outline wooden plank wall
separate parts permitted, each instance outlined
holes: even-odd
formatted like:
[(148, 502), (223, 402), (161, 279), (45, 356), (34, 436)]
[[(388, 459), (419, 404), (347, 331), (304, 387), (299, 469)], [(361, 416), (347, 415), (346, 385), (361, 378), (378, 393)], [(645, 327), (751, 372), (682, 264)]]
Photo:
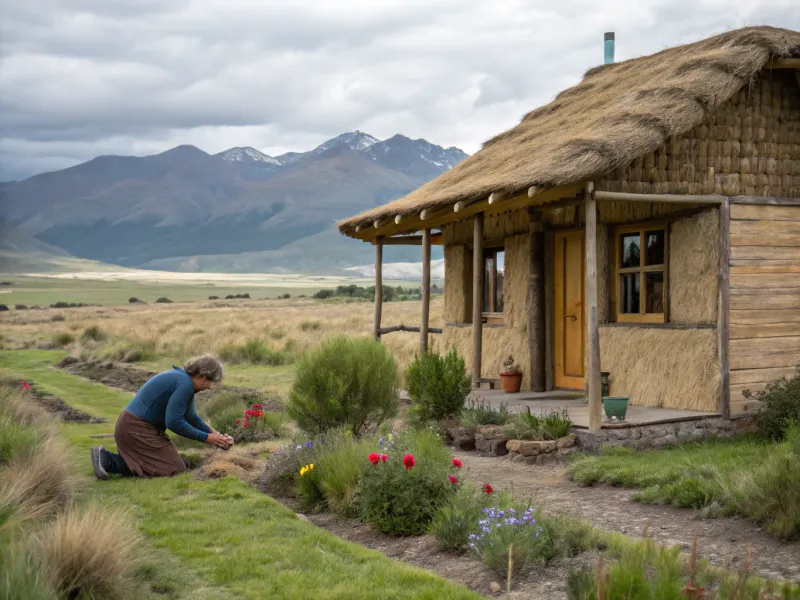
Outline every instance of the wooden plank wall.
[(729, 349), (731, 376), (731, 413), (740, 413), (757, 408), (757, 402), (747, 401), (741, 392), (748, 388), (753, 392), (763, 389), (768, 381), (793, 373), (800, 362), (800, 205), (744, 204), (732, 203), (730, 209), (731, 214), (730, 301), (730, 336)]

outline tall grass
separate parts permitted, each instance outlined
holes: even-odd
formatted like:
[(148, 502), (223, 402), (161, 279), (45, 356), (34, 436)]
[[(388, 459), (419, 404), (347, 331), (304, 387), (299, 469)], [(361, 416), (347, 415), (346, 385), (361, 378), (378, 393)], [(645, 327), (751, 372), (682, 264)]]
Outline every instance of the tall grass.
[(0, 536), (0, 598), (7, 600), (59, 600), (56, 591), (50, 583), (47, 574), (31, 556), (29, 551), (21, 544), (7, 537)]
[(376, 450), (375, 439), (363, 439), (359, 440), (340, 430), (317, 444), (320, 448), (317, 454), (315, 469), (320, 487), (329, 510), (340, 515), (352, 517), (358, 516), (357, 491), (361, 470), (365, 464), (367, 455)]
[(221, 359), (233, 364), (260, 364), (272, 366), (279, 366), (294, 362), (294, 357), (291, 351), (291, 344), (280, 350), (272, 348), (264, 338), (252, 337), (240, 343), (229, 343), (220, 347), (218, 351)]

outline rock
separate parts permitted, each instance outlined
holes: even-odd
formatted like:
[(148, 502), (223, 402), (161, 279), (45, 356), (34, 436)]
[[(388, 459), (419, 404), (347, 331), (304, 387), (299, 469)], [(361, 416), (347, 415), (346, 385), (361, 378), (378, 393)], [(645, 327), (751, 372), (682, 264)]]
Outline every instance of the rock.
[(503, 456), (508, 454), (507, 445), (507, 439), (494, 439), (490, 441), (490, 452), (496, 456)]
[(517, 453), (516, 454), (511, 460), (514, 462), (519, 463), (524, 462), (528, 459), (524, 455)]
[(556, 448), (561, 449), (566, 448), (574, 446), (577, 438), (575, 434), (571, 433), (568, 435), (556, 441)]
[(653, 445), (656, 447), (660, 447), (664, 446), (677, 444), (679, 441), (676, 435), (672, 434), (667, 434), (665, 436), (653, 439)]
[(482, 452), (491, 452), (491, 440), (486, 439), (482, 438), (477, 438), (475, 441), (475, 447), (477, 451)]
[(572, 446), (570, 447), (561, 448), (558, 450), (558, 454), (564, 456), (580, 450), (576, 447)]
[(691, 433), (691, 438), (696, 439), (701, 439), (706, 437), (708, 432), (704, 429), (700, 428), (695, 428)]
[(511, 452), (520, 452), (520, 445), (524, 442), (521, 440), (509, 440), (507, 443), (507, 449)]
[(502, 426), (496, 425), (479, 425), (476, 429), (476, 438), (481, 437), (487, 439), (504, 438), (504, 441), (508, 439), (504, 431)]
[(466, 451), (470, 451), (475, 450), (475, 446), (476, 447), (474, 438), (470, 437), (457, 438), (459, 439), (454, 440), (454, 447), (459, 450)]
[(536, 465), (537, 461), (538, 455), (537, 456), (533, 456), (525, 457), (524, 458), (525, 463), (529, 465)]
[(519, 453), (527, 457), (532, 456), (538, 455), (540, 453), (539, 450), (538, 442), (534, 441), (522, 441), (519, 448)]
[(300, 513), (296, 513), (296, 516), (299, 520), (304, 521), (308, 523), (311, 523), (311, 521), (304, 515)]
[(498, 582), (494, 581), (490, 583), (490, 591), (493, 593), (500, 593), (502, 592), (502, 588), (500, 584)]
[(536, 458), (536, 465), (544, 465), (551, 464), (556, 461), (557, 458), (555, 454), (551, 453), (545, 454), (539, 454)]
[[(515, 458), (513, 457), (518, 456), (521, 454), (518, 452), (509, 450), (507, 457), (509, 460)], [(507, 445), (507, 450), (508, 448), (508, 443)]]

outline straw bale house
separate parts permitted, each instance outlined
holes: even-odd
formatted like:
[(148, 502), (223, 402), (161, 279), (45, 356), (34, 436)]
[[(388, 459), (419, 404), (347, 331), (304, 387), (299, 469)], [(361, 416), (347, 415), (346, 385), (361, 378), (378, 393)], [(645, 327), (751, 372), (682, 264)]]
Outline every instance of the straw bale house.
[[(744, 388), (756, 390), (800, 362), (800, 32), (770, 27), (748, 27), (646, 56), (590, 69), (579, 84), (560, 93), (551, 103), (527, 114), (518, 125), (486, 142), (482, 149), (459, 165), (405, 197), (339, 222), (340, 233), (375, 244), (378, 283), (383, 244), (421, 244), (426, 290), (429, 286), (430, 243), (444, 244), (446, 274), (444, 345), (457, 348), (467, 359), (476, 386), (496, 378), (502, 358), (511, 353), (523, 368), (525, 390), (579, 389), (588, 393), (591, 429), (600, 427), (600, 371), (610, 372), (611, 394), (629, 396), (632, 404), (720, 412), (724, 418), (752, 407), (741, 395)], [(426, 348), (430, 330), (424, 294), (421, 326), (421, 349)], [(399, 329), (380, 326), (380, 297), (376, 302), (375, 336)]]

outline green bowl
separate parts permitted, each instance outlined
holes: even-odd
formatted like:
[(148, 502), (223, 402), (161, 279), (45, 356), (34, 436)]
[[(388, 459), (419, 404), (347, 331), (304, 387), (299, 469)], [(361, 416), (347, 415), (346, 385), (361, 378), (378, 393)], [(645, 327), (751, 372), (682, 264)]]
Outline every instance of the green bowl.
[(609, 420), (615, 417), (619, 420), (624, 421), (627, 409), (629, 398), (627, 397), (614, 397), (608, 396), (602, 398), (604, 410), (606, 415)]

